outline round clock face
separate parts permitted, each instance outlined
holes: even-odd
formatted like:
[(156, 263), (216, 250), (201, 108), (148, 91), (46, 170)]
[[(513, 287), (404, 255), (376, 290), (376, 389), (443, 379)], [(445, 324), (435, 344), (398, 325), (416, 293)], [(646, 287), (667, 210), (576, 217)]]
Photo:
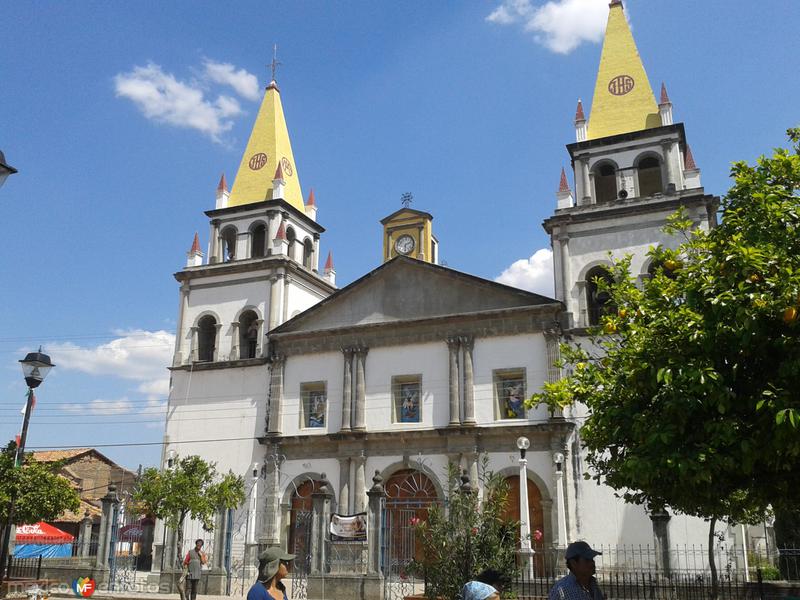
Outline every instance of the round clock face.
[(407, 255), (414, 249), (415, 243), (414, 239), (409, 235), (401, 235), (395, 242), (395, 250), (400, 254)]

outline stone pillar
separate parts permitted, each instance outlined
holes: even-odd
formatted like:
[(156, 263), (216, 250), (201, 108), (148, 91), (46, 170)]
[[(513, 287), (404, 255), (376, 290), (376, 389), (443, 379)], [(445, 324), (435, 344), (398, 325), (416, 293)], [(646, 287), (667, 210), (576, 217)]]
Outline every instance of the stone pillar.
[(375, 575), (379, 574), (381, 568), (382, 528), (382, 513), (384, 501), (386, 494), (383, 485), (383, 481), (377, 469), (373, 478), (373, 485), (367, 493), (369, 499), (368, 504), (368, 542), (367, 575)]
[(579, 163), (580, 167), (582, 183), (582, 191), (580, 204), (587, 205), (592, 203), (592, 189), (590, 173), (589, 169), (588, 158), (585, 157), (580, 159)]
[[(560, 352), (560, 337), (557, 331), (551, 330), (544, 332), (546, 344), (547, 360), (547, 382), (554, 383), (561, 379), (561, 371), (557, 364), (561, 357)], [(551, 418), (563, 418), (563, 410), (557, 407), (551, 414)]]
[(277, 274), (270, 277), (270, 294), (269, 317), (269, 325), (268, 329), (271, 330), (280, 324), (280, 316), (282, 312), (281, 302), (282, 298), (282, 281), (283, 276)]
[(341, 514), (350, 514), (350, 509), (349, 505), (350, 501), (350, 496), (349, 492), (350, 486), (350, 465), (351, 459), (348, 457), (339, 457), (340, 470), (339, 483), (339, 489), (338, 512)]
[(265, 333), (263, 329), (264, 329), (264, 319), (257, 319), (255, 322), (258, 328), (258, 335), (256, 347), (256, 351), (255, 355), (260, 358), (264, 356), (264, 349), (263, 342)]
[(459, 371), (458, 358), (460, 343), (458, 338), (457, 337), (447, 338), (446, 342), (448, 347), (449, 357), (449, 426), (460, 426), (459, 387), (458, 383), (459, 379)]
[(228, 509), (219, 509), (215, 517), (215, 525), (213, 533), (213, 550), (211, 563), (204, 592), (211, 595), (224, 595), (227, 587), (227, 571), (225, 567), (225, 552), (227, 543)]
[(352, 459), (355, 465), (355, 479), (353, 493), (353, 514), (364, 512), (366, 499), (365, 496), (366, 487), (365, 476), (365, 468), (366, 458), (362, 450), (361, 455)]
[(112, 530), (116, 513), (116, 507), (119, 502), (116, 492), (116, 488), (113, 484), (108, 486), (108, 493), (101, 499), (102, 507), (102, 515), (101, 519), (97, 553), (95, 565), (97, 569), (102, 569), (107, 570), (109, 567), (108, 561), (111, 549), (112, 538)]
[(282, 430), (281, 417), (281, 409), (283, 390), (283, 372), (285, 361), (285, 357), (279, 354), (274, 354), (271, 359), (270, 396), (268, 435), (280, 435)]
[(259, 534), (259, 546), (272, 546), (281, 544), (281, 537), (279, 528), (281, 504), (280, 491), (280, 470), (284, 458), (280, 452), (280, 448), (277, 444), (273, 444), (266, 457), (266, 488), (265, 509), (266, 513), (263, 526)]
[(212, 360), (215, 362), (220, 361), (221, 331), (223, 324), (218, 322), (215, 326), (215, 333), (213, 355)]
[(209, 258), (209, 264), (213, 264), (221, 262), (220, 256), (219, 229), (219, 221), (212, 219), (211, 224)]
[(239, 360), (241, 356), (240, 351), (240, 323), (237, 321), (233, 321), (231, 324), (231, 351), (229, 356), (229, 360)]
[(354, 353), (352, 348), (342, 348), (344, 362), (343, 379), (342, 412), (342, 416), (341, 431), (350, 431), (351, 427), (352, 405), (352, 378), (353, 356)]
[(198, 346), (199, 342), (198, 337), (199, 328), (196, 326), (192, 326), (190, 329), (190, 336), (189, 363), (197, 362), (199, 357), (199, 350)]
[(355, 354), (356, 379), (355, 394), (355, 411), (353, 429), (359, 431), (363, 431), (366, 429), (365, 418), (365, 369), (366, 357), (368, 352), (368, 348), (358, 348)]
[(670, 542), (669, 529), (670, 513), (663, 509), (652, 510), (649, 515), (652, 522), (654, 536), (656, 541), (656, 551), (657, 567), (667, 579), (671, 576)]
[(88, 558), (90, 555), (93, 521), (88, 511), (86, 511), (83, 518), (80, 523), (79, 534), (79, 538), (80, 542), (79, 547), (80, 549), (79, 554), (81, 558)]
[(676, 184), (675, 171), (673, 166), (672, 147), (672, 142), (668, 140), (664, 140), (662, 143), (662, 150), (664, 159), (663, 162), (666, 173), (666, 180), (664, 184), (665, 191), (671, 183), (674, 189)]
[(470, 337), (461, 337), (460, 340), (463, 351), (464, 389), (464, 416), (463, 425), (475, 425), (474, 386), (473, 358), (474, 338)]
[[(328, 482), (324, 482), (318, 490), (312, 493), (312, 507), (313, 511), (312, 532), (312, 554), (311, 574), (320, 574), (325, 572), (327, 563), (327, 533), (331, 512), (331, 504), (333, 495), (328, 486)], [(321, 477), (325, 478), (324, 473)]]

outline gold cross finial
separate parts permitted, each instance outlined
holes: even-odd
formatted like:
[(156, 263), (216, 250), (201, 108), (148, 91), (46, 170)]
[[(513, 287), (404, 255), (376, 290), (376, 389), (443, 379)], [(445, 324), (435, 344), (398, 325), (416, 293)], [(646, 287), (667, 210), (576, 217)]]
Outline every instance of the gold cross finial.
[(277, 61), (277, 44), (275, 44), (273, 48), (273, 58), (269, 66), (270, 66), (272, 74), (272, 81), (275, 82), (276, 80), (276, 75), (277, 67), (283, 64)]

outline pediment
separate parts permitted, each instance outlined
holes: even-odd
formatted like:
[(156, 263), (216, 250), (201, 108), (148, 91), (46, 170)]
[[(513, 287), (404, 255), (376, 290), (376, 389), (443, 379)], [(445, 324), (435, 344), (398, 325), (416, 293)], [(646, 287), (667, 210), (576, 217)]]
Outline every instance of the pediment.
[(558, 303), (554, 299), (514, 288), (447, 268), (406, 257), (396, 257), (275, 329), (273, 333), (305, 332), (397, 322)]

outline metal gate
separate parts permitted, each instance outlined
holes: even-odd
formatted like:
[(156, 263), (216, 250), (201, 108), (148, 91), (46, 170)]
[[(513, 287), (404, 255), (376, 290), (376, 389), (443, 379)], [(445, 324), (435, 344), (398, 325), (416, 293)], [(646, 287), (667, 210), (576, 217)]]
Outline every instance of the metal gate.
[(110, 587), (111, 591), (135, 591), (137, 587), (137, 574), (141, 571), (150, 571), (152, 559), (151, 550), (153, 539), (154, 521), (136, 511), (130, 498), (126, 497), (113, 507), (112, 514), (111, 538), (109, 548)]
[(294, 511), (293, 552), (297, 556), (293, 562), (291, 576), (292, 580), (291, 593), (292, 600), (308, 600), (308, 578), (311, 568), (313, 550), (312, 529), (313, 511)]
[(411, 565), (414, 559), (415, 551), (415, 534), (412, 522), (416, 514), (416, 509), (386, 505), (384, 500), (382, 508), (382, 534), (383, 546), (381, 550), (382, 564), (382, 570), (384, 577), (384, 600), (402, 600), (406, 597), (424, 591), (424, 581), (420, 581), (411, 570)]

